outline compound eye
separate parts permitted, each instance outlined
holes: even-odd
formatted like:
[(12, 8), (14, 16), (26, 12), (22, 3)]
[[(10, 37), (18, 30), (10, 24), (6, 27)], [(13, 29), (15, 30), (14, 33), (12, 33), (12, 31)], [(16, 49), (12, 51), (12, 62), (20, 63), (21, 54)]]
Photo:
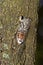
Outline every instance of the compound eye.
[(22, 17), (21, 15), (21, 20), (24, 19), (23, 15)]

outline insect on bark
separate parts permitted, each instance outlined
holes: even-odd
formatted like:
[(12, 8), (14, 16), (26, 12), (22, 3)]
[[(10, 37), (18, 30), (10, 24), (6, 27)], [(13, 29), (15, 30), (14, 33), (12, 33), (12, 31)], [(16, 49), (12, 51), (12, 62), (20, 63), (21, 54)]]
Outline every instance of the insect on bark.
[(26, 17), (21, 16), (19, 17), (20, 25), (19, 23), (16, 35), (16, 40), (18, 44), (22, 44), (24, 41), (26, 37), (26, 35), (30, 27), (31, 18), (30, 20), (30, 18), (26, 18)]

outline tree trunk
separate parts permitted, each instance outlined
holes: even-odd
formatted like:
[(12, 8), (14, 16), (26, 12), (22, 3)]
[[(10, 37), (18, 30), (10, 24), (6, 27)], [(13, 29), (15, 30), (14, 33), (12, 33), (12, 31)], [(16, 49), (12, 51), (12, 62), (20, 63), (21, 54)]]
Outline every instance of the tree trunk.
[[(35, 60), (35, 56), (36, 44), (36, 33), (37, 29), (36, 26), (38, 22), (37, 19), (38, 19), (37, 10), (39, 0), (1, 0), (0, 3), (1, 3), (0, 10), (0, 51), (3, 51), (1, 52), (0, 53), (0, 59), (2, 59), (2, 61), (3, 65), (5, 65), (4, 63), (6, 63), (6, 65), (29, 65), (34, 65)], [(31, 19), (31, 24), (30, 29), (28, 33), (28, 37), (27, 35), (26, 40), (23, 44), (19, 45), (17, 44), (15, 40), (14, 35), (17, 29), (17, 27), (19, 24), (19, 17), (20, 15), (24, 15), (23, 16), (28, 18), (29, 16)]]

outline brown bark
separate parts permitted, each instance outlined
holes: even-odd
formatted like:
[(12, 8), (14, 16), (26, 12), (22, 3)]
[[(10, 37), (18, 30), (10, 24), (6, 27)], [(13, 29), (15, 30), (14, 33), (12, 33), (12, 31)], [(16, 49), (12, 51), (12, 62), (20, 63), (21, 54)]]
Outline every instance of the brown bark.
[[(4, 0), (6, 1), (2, 0), (1, 2), (0, 15), (0, 23), (1, 21), (0, 25), (1, 24), (0, 28), (0, 32), (1, 34), (0, 35), (2, 35), (2, 41), (0, 42), (1, 46), (0, 44), (1, 47), (0, 48), (4, 51), (0, 52), (0, 56), (3, 61), (4, 59), (4, 62), (3, 65), (4, 65), (6, 65), (4, 63), (6, 63), (5, 62), (5, 60), (8, 64), (6, 64), (7, 65), (10, 64), (8, 65), (34, 65), (35, 60), (35, 56), (36, 44), (36, 29), (37, 31), (36, 25), (38, 21), (37, 22), (38, 17), (37, 10), (39, 0)], [(28, 33), (28, 37), (27, 35), (26, 40), (23, 44), (19, 45), (16, 43), (14, 36), (15, 33), (18, 25), (20, 24), (18, 24), (19, 22), (19, 16), (22, 15), (28, 18), (29, 16), (31, 19), (31, 24), (30, 29)], [(10, 56), (6, 59), (5, 58), (7, 57), (3, 58), (3, 54), (5, 53), (9, 55)], [(3, 47), (5, 43), (6, 44), (8, 45), (8, 49), (7, 50), (5, 49), (7, 48)], [(1, 27), (2, 25), (2, 29)]]

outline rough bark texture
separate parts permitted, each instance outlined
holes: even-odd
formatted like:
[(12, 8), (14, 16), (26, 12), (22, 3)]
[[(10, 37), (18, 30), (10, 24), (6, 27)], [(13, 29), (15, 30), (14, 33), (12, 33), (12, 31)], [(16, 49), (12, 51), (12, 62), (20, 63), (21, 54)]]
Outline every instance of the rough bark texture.
[[(4, 64), (9, 65), (34, 65), (35, 59), (35, 54), (36, 44), (35, 40), (36, 36), (36, 29), (37, 31), (36, 26), (38, 17), (37, 14), (38, 0), (0, 0), (0, 65), (2, 61), (2, 65), (6, 65)], [(18, 45), (15, 40), (14, 35), (16, 31), (17, 27), (19, 24), (19, 16), (22, 15), (26, 17), (30, 17), (31, 19), (31, 24), (30, 29), (28, 33), (28, 37), (27, 35), (26, 40), (22, 45)]]

